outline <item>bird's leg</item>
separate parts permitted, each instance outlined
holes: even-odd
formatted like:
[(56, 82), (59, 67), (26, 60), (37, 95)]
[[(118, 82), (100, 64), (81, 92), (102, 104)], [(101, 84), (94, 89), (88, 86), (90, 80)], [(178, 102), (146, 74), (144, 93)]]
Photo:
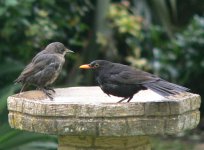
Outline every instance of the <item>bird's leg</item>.
[(20, 92), (21, 93), (24, 91), (27, 86), (27, 84), (23, 84), (21, 89)]
[(47, 90), (49, 90), (53, 92), (53, 93), (57, 93), (56, 92), (54, 89), (54, 88), (46, 86), (47, 87), (43, 87)]
[(49, 97), (50, 100), (53, 100), (53, 95), (49, 92), (50, 91), (45, 88), (39, 87), (37, 88), (46, 94), (45, 95)]
[(110, 97), (111, 97), (110, 94), (104, 93), (106, 94)]
[(42, 91), (51, 99), (49, 100), (53, 100), (53, 96), (47, 89), (43, 88)]
[(133, 97), (132, 95), (131, 98), (130, 96), (127, 102), (130, 102)]
[[(117, 102), (118, 103), (120, 103), (127, 99), (127, 97), (124, 98)], [(131, 102), (130, 101), (133, 97), (134, 96), (130, 96), (127, 101), (127, 102)]]
[(19, 93), (18, 94), (19, 97), (23, 91), (24, 91), (27, 86), (28, 85), (24, 83), (22, 86), (22, 87)]
[(117, 102), (118, 103), (120, 103), (127, 99), (126, 97)]

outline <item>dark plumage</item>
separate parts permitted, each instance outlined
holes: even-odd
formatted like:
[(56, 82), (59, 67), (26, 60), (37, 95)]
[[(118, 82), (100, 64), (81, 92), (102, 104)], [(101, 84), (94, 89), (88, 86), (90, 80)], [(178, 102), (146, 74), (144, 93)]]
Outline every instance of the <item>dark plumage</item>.
[(55, 92), (53, 88), (47, 87), (50, 85), (56, 80), (60, 72), (65, 61), (64, 55), (68, 52), (72, 52), (72, 51), (66, 48), (62, 43), (58, 42), (54, 42), (50, 44), (46, 46), (46, 48), (37, 54), (32, 60), (25, 68), (20, 75), (14, 82), (16, 83), (20, 83), (23, 85), (21, 91), (22, 92), (25, 88), (27, 85), (31, 84), (36, 86), (41, 90), (51, 99), (52, 99), (52, 94), (48, 91), (50, 90), (54, 92)]
[(179, 92), (189, 91), (189, 89), (188, 88), (177, 85), (164, 80), (152, 74), (124, 65), (117, 63), (113, 63), (109, 61), (103, 60), (95, 60), (89, 64), (81, 65), (80, 68), (83, 69), (94, 69), (96, 77), (96, 79), (103, 92), (109, 95), (113, 95), (115, 96), (122, 97), (124, 98), (118, 102), (120, 102), (125, 101), (123, 100), (128, 99), (127, 103), (128, 102), (132, 99), (133, 95), (141, 90), (151, 89), (153, 91), (163, 96), (175, 95), (176, 94), (181, 93)]

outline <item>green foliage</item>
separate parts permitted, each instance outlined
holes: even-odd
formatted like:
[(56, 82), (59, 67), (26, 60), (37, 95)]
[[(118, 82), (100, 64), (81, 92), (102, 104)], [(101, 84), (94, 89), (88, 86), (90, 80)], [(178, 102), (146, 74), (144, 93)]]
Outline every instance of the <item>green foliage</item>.
[[(144, 68), (147, 69), (148, 67), (147, 61), (144, 57), (143, 59), (141, 53), (141, 48), (139, 44), (143, 39), (143, 28), (142, 30), (143, 24), (143, 18), (140, 16), (135, 16), (131, 10), (130, 4), (127, 1), (123, 3), (114, 3), (110, 5), (108, 17), (108, 23), (113, 32), (113, 38), (118, 40), (114, 40), (115, 44), (114, 42), (116, 48), (118, 52), (118, 56), (116, 57), (120, 58), (120, 61), (124, 62), (129, 63), (133, 66), (140, 68)], [(108, 38), (105, 44), (109, 44)]]
[(126, 6), (121, 4), (112, 4), (109, 9), (109, 13), (108, 17), (112, 23), (110, 25), (117, 30), (118, 34), (126, 34), (139, 38), (141, 38), (142, 34), (141, 33), (141, 24), (142, 18), (140, 16), (136, 16), (132, 13), (128, 11), (130, 9)]
[(1, 50), (0, 55), (0, 60), (4, 59), (2, 56), (6, 54), (12, 54), (13, 52), (12, 58), (23, 59), (27, 62), (36, 52), (32, 49), (40, 50), (42, 45), (45, 45), (51, 41), (62, 41), (64, 44), (81, 45), (83, 37), (84, 36), (80, 36), (88, 29), (86, 24), (81, 21), (92, 5), (89, 1), (68, 1), (46, 0), (41, 1), (35, 0), (8, 0), (4, 1), (0, 1), (0, 25), (1, 29), (0, 34), (1, 45), (0, 46)]
[(181, 140), (177, 138), (173, 139), (163, 139), (160, 137), (161, 138), (155, 137), (153, 138), (151, 138), (152, 150), (193, 150), (194, 144), (190, 143), (187, 142), (189, 141), (181, 141)]
[[(98, 20), (101, 24), (101, 33), (96, 33), (93, 21), (95, 16), (103, 19), (103, 15), (98, 15), (92, 12), (104, 13), (103, 8), (100, 8), (101, 11), (97, 11), (95, 5), (95, 1), (88, 0), (84, 1), (78, 0), (71, 0), (67, 1), (63, 0), (0, 0), (0, 91), (0, 149), (17, 149), (21, 150), (25, 149), (56, 149), (56, 137), (52, 137), (48, 136), (14, 130), (9, 127), (7, 122), (8, 118), (7, 103), (6, 101), (8, 96), (19, 92), (19, 85), (13, 85), (13, 81), (35, 54), (41, 50), (47, 44), (54, 41), (59, 41), (65, 44), (69, 48), (75, 51), (75, 54), (70, 56), (56, 85), (65, 86), (76, 85), (81, 81), (90, 85), (94, 83), (90, 74), (86, 76), (78, 71), (78, 66), (83, 62), (95, 59), (110, 59), (119, 62), (129, 64), (133, 66), (147, 70), (155, 70), (153, 71), (166, 79), (186, 85), (194, 91), (204, 96), (203, 90), (204, 61), (203, 63), (204, 35), (203, 31), (204, 27), (204, 18), (195, 16), (186, 28), (175, 27), (171, 18), (171, 10), (175, 18), (179, 17), (179, 12), (183, 14), (178, 22), (186, 21), (191, 15), (187, 16), (183, 13), (183, 9), (176, 10), (176, 8), (183, 8), (178, 4), (185, 3), (186, 8), (186, 1), (169, 1), (170, 3), (152, 0), (150, 4), (154, 3), (154, 8), (159, 8), (159, 17), (163, 25), (152, 25), (145, 22), (146, 18), (132, 12), (134, 8), (131, 1), (116, 1), (104, 4), (109, 10), (106, 20)], [(177, 145), (177, 149), (187, 148), (176, 141), (172, 143)], [(166, 145), (160, 145), (158, 142), (157, 146), (161, 149), (173, 148)], [(150, 13), (154, 19), (156, 15), (153, 10)], [(107, 22), (107, 28), (102, 24)], [(87, 77), (82, 81), (82, 76)], [(191, 10), (193, 13), (193, 8), (188, 6)], [(143, 0), (137, 3), (144, 3)], [(196, 5), (200, 2), (196, 0)], [(201, 6), (198, 10), (203, 10)], [(185, 9), (186, 13), (190, 9)], [(170, 5), (172, 9), (168, 9)]]
[[(204, 96), (203, 88), (204, 88), (203, 84), (204, 80), (203, 78), (204, 72), (204, 63), (203, 59), (204, 51), (203, 52), (204, 46), (204, 31), (203, 33), (204, 25), (204, 17), (194, 16), (192, 20), (190, 21), (189, 25), (184, 28), (181, 32), (176, 33), (174, 38), (170, 40), (165, 37), (165, 33), (163, 29), (159, 26), (153, 26), (150, 31), (149, 30), (146, 37), (146, 41), (150, 41), (155, 44), (151, 48), (154, 56), (152, 60), (153, 64), (153, 70), (158, 74), (162, 76), (166, 79), (185, 85), (191, 89), (192, 89), (192, 92), (198, 93), (202, 96)], [(204, 106), (202, 103), (202, 112), (204, 112)]]
[[(203, 48), (204, 50), (204, 35), (203, 31), (204, 25), (204, 18), (202, 17), (195, 16), (187, 27), (181, 32), (176, 34), (176, 38), (169, 41), (170, 40), (163, 40), (163, 43), (159, 43), (155, 42), (154, 41), (155, 45), (154, 53), (155, 59), (154, 61), (156, 69), (157, 70), (168, 75), (168, 78), (179, 79), (180, 82), (183, 83), (187, 84), (193, 88), (191, 89), (199, 90), (202, 94), (202, 90), (201, 90), (203, 86), (198, 83), (202, 82), (202, 77), (204, 73), (203, 69), (204, 67), (203, 57), (204, 53)], [(161, 38), (162, 33), (160, 33), (157, 37), (152, 39), (158, 40), (156, 39), (158, 38), (162, 39)]]
[[(52, 150), (57, 149), (56, 138), (57, 137), (45, 135), (39, 134), (35, 134), (21, 131), (17, 130), (10, 129), (10, 127), (6, 123), (2, 125), (1, 124), (0, 131), (0, 149), (5, 150), (15, 150), (19, 149), (20, 150), (33, 149)], [(32, 144), (34, 141), (35, 145)], [(37, 141), (38, 143), (35, 142)], [(26, 144), (29, 143), (31, 144)], [(41, 144), (38, 144), (39, 143)]]

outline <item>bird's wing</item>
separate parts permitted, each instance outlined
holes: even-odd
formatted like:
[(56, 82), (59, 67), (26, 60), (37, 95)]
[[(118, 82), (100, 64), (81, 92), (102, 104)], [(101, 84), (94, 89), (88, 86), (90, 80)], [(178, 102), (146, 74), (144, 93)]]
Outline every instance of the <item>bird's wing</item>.
[(122, 84), (142, 84), (147, 83), (154, 82), (160, 79), (161, 78), (159, 78), (154, 75), (140, 70), (131, 69), (127, 69), (116, 73), (116, 72), (111, 73), (110, 78), (111, 78), (110, 80), (117, 83)]
[(51, 54), (44, 54), (40, 55), (36, 55), (33, 59), (30, 64), (28, 64), (22, 72), (21, 74), (15, 82), (21, 82), (21, 80), (25, 80), (23, 79), (29, 76), (34, 75), (39, 72), (44, 70), (49, 67), (52, 67), (57, 69), (59, 67), (60, 63), (61, 62), (57, 61), (57, 57), (55, 55)]
[(26, 66), (18, 78), (18, 79), (15, 80), (18, 80), (20, 78), (25, 74), (28, 72), (32, 72), (31, 71), (34, 67), (37, 63), (38, 65), (38, 61), (39, 63), (42, 59), (43, 58), (45, 57), (44, 53), (45, 54), (48, 52), (44, 50), (40, 51), (42, 52), (37, 53), (30, 63)]
[(35, 60), (40, 58), (40, 56), (44, 56), (44, 54), (49, 54), (48, 51), (44, 50), (41, 51), (35, 55), (35, 56), (32, 60), (31, 62), (37, 61)]

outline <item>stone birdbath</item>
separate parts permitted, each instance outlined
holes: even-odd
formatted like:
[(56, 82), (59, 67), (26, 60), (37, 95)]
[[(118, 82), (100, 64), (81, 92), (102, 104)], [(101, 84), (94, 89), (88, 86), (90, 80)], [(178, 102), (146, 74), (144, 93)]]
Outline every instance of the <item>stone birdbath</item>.
[(56, 93), (53, 101), (49, 100), (41, 91), (29, 91), (8, 97), (9, 122), (11, 127), (16, 129), (58, 136), (58, 150), (78, 150), (89, 149), (93, 150), (97, 149), (144, 150), (150, 150), (151, 146), (148, 138), (152, 135), (165, 134), (171, 135), (195, 128), (199, 124), (200, 114), (199, 109), (201, 100), (199, 95), (190, 93), (180, 94), (173, 97), (165, 98), (149, 90), (142, 91), (136, 94), (130, 103), (117, 103), (121, 98), (111, 96), (110, 97), (103, 93), (99, 87), (72, 87), (70, 88), (64, 88), (56, 89)]

